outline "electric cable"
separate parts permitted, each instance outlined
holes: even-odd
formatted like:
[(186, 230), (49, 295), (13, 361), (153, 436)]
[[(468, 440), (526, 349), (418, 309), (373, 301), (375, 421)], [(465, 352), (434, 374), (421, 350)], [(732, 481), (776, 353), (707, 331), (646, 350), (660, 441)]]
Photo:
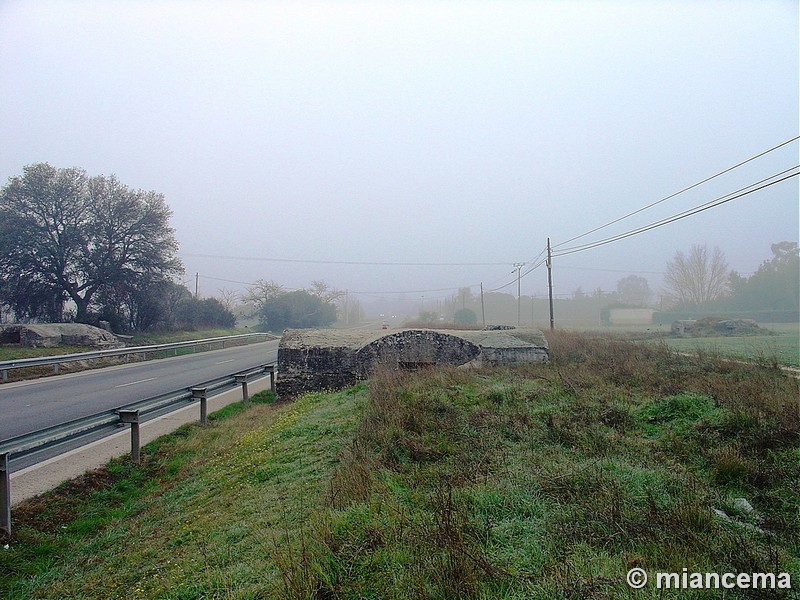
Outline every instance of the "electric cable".
[(593, 229), (553, 246), (555, 248), (584, 237), (646, 210), (688, 191), (759, 158), (795, 141), (800, 139), (799, 135), (754, 156), (689, 186), (682, 189), (659, 200)]
[(588, 250), (633, 236), (699, 213), (766, 188), (796, 176), (800, 174), (796, 172), (773, 181), (770, 180), (783, 175), (793, 170), (800, 168), (799, 164), (767, 178), (682, 212), (644, 226), (601, 240), (561, 250), (553, 253), (553, 256), (562, 256)]

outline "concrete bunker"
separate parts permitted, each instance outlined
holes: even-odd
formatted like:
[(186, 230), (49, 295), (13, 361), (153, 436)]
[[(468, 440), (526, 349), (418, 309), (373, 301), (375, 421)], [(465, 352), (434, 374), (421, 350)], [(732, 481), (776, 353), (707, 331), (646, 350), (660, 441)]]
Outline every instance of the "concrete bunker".
[(377, 365), (386, 364), (398, 369), (411, 370), (435, 365), (470, 366), (509, 364), (528, 362), (546, 362), (549, 356), (546, 340), (538, 329), (515, 329), (484, 331), (437, 330), (431, 329), (402, 329), (395, 332), (339, 330), (287, 330), (282, 336), (278, 351), (277, 393), (281, 397), (291, 397), (306, 392), (327, 389), (340, 389), (367, 378)]
[(461, 337), (433, 330), (405, 330), (383, 336), (366, 344), (357, 350), (355, 358), (358, 378), (362, 379), (367, 378), (374, 368), (380, 364), (396, 365), (398, 368), (412, 370), (427, 366), (446, 365), (460, 366), (476, 359), (481, 353), (480, 347)]

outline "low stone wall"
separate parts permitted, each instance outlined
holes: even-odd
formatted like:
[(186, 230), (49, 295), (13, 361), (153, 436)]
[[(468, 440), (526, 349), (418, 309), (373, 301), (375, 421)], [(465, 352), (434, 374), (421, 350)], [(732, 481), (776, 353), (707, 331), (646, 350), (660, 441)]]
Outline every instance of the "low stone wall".
[(393, 368), (410, 369), (437, 365), (470, 366), (509, 364), (528, 362), (546, 362), (550, 356), (546, 341), (540, 330), (526, 329), (515, 329), (488, 331), (470, 331), (419, 329), (404, 329), (396, 331), (310, 330), (287, 330), (282, 337), (278, 351), (277, 393), (281, 397), (292, 397), (305, 392), (327, 389), (341, 389), (369, 376), (378, 365), (388, 365)]

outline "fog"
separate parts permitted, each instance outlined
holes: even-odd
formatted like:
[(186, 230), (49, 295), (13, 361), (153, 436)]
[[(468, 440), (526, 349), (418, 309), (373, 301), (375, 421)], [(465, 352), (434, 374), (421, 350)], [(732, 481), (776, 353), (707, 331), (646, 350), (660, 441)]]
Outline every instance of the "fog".
[[(798, 136), (798, 3), (789, 1), (687, 2), (296, 2), (113, 2), (5, 0), (0, 7), (0, 183), (34, 162), (81, 167), (91, 175), (116, 174), (127, 186), (163, 192), (170, 207), (190, 290), (198, 273), (201, 295), (210, 296), (265, 278), (298, 289), (320, 279), (369, 303), (381, 298), (442, 299), (467, 286), (516, 293), (516, 263), (525, 262), (520, 283), (522, 295), (546, 295), (546, 272), (541, 263), (548, 236), (554, 246), (553, 276), (556, 295), (612, 289), (628, 274), (644, 276), (657, 295), (666, 262), (695, 243), (721, 248), (731, 268), (748, 275), (770, 256), (771, 243), (798, 239), (798, 177), (794, 177), (652, 230), (579, 252), (560, 253), (661, 221), (797, 166), (797, 140), (677, 196), (666, 197)], [(631, 212), (636, 214), (572, 241)]]

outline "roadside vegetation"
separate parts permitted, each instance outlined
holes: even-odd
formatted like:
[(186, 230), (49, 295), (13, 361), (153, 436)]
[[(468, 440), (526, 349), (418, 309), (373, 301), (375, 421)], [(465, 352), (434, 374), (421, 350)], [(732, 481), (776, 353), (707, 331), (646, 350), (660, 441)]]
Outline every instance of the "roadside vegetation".
[(131, 345), (152, 345), (194, 340), (237, 335), (253, 332), (239, 328), (204, 328), (204, 329), (185, 331), (159, 332), (153, 332), (134, 334), (129, 343)]
[[(140, 467), (121, 460), (14, 510), (15, 535), (0, 553), (0, 596), (15, 598), (542, 598), (720, 598), (720, 591), (628, 589), (624, 574), (634, 566), (648, 571), (789, 572), (796, 591), (800, 581), (800, 394), (798, 380), (767, 364), (745, 365), (673, 352), (668, 346), (560, 331), (549, 333), (551, 363), (471, 371), (444, 369), (408, 373), (380, 370), (368, 382), (340, 392), (307, 394), (289, 403), (274, 403), (267, 393), (249, 407), (233, 406), (206, 427), (188, 426), (145, 447)], [(725, 597), (789, 598), (787, 591), (726, 591)]]
[[(151, 345), (218, 337), (237, 335), (250, 332), (245, 330), (232, 328), (217, 328), (188, 331), (152, 333), (134, 335), (129, 341), (129, 345)], [(34, 357), (40, 357), (85, 352), (96, 350), (96, 348), (83, 346), (61, 346), (44, 348), (24, 347), (17, 344), (0, 345), (0, 361)]]

